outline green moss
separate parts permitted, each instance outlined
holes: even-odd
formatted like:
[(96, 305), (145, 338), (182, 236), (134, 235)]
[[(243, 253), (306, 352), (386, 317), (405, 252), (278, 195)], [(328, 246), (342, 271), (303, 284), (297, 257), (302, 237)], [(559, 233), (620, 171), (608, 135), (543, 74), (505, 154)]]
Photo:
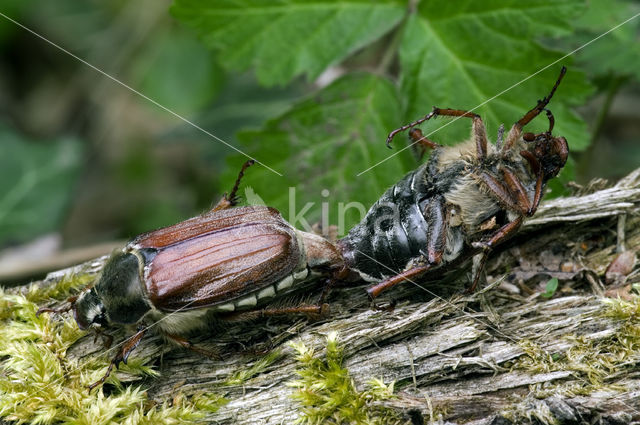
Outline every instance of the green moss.
[(393, 383), (386, 385), (380, 380), (374, 379), (368, 382), (368, 390), (358, 391), (346, 368), (342, 367), (343, 350), (338, 343), (336, 333), (330, 333), (327, 338), (326, 359), (316, 357), (314, 351), (301, 343), (293, 343), (289, 344), (297, 351), (297, 359), (301, 367), (296, 371), (300, 379), (288, 384), (297, 389), (293, 396), (302, 406), (301, 410), (302, 414), (296, 423), (309, 424), (339, 424), (343, 423), (362, 424), (383, 424), (398, 423), (402, 421), (397, 413), (391, 409), (375, 408), (371, 406), (372, 402), (393, 398)]
[(611, 320), (610, 328), (616, 330), (604, 338), (592, 339), (582, 336), (569, 335), (564, 338), (570, 343), (570, 347), (562, 353), (548, 353), (532, 341), (524, 341), (519, 344), (527, 354), (516, 362), (515, 367), (537, 373), (559, 371), (572, 371), (582, 382), (580, 393), (590, 393), (603, 387), (616, 388), (614, 384), (608, 383), (608, 377), (638, 360), (640, 356), (640, 297), (635, 297), (630, 301), (606, 298), (602, 300), (605, 308), (600, 312), (598, 316)]
[(241, 385), (253, 377), (262, 372), (269, 366), (282, 357), (282, 353), (276, 350), (268, 353), (262, 358), (257, 361), (250, 367), (246, 369), (242, 369), (237, 371), (224, 382), (221, 386), (234, 386)]
[(217, 411), (223, 406), (229, 402), (229, 400), (219, 394), (213, 393), (198, 393), (191, 397), (191, 404), (197, 409), (201, 411), (212, 412), (212, 413)]
[(626, 301), (619, 298), (603, 298), (602, 301), (606, 308), (602, 311), (602, 316), (616, 320), (631, 321), (637, 325), (640, 320), (640, 296), (634, 296), (630, 301)]
[[(10, 294), (0, 291), (0, 418), (6, 421), (35, 424), (168, 424), (193, 423), (200, 420), (209, 412), (217, 410), (225, 401), (221, 396), (200, 394), (191, 398), (176, 398), (169, 403), (153, 406), (140, 386), (123, 387), (113, 373), (107, 381), (115, 388), (107, 397), (101, 388), (89, 393), (86, 386), (96, 381), (103, 375), (109, 360), (100, 356), (92, 356), (81, 362), (67, 357), (67, 349), (85, 333), (80, 331), (72, 318), (67, 318), (61, 321), (52, 321), (49, 314), (35, 315), (38, 307), (34, 302), (51, 298), (64, 299), (70, 290), (84, 287), (91, 280), (85, 275), (64, 278), (59, 283), (40, 292), (35, 286), (30, 288), (26, 296)], [(147, 364), (146, 359), (132, 358), (126, 366), (120, 368), (122, 372), (138, 376), (158, 374)]]
[[(625, 391), (625, 388), (617, 384), (615, 377), (625, 368), (634, 367), (640, 360), (640, 297), (635, 297), (630, 301), (618, 299), (602, 298), (604, 308), (597, 315), (610, 321), (608, 328), (615, 331), (603, 338), (592, 339), (584, 336), (567, 335), (564, 339), (571, 344), (565, 351), (557, 353), (549, 353), (537, 344), (527, 340), (519, 343), (525, 354), (514, 363), (514, 368), (526, 370), (531, 373), (544, 373), (560, 371), (570, 371), (575, 378), (567, 382), (561, 381), (553, 384), (533, 385), (532, 390), (536, 398), (544, 398), (554, 395), (570, 396), (591, 394), (601, 390)], [(505, 415), (512, 418), (526, 418), (535, 417), (543, 423), (554, 423), (545, 412), (546, 405), (529, 400)]]
[(71, 275), (66, 275), (58, 282), (43, 288), (33, 285), (30, 286), (26, 295), (27, 300), (37, 304), (50, 299), (61, 300), (66, 299), (70, 294), (72, 290), (77, 291), (85, 287), (94, 280), (96, 279), (96, 276), (92, 274), (69, 274)]
[(501, 415), (515, 423), (530, 423), (554, 425), (558, 424), (558, 420), (554, 416), (549, 407), (545, 402), (531, 397), (527, 397), (519, 403), (513, 407), (511, 411), (501, 413)]

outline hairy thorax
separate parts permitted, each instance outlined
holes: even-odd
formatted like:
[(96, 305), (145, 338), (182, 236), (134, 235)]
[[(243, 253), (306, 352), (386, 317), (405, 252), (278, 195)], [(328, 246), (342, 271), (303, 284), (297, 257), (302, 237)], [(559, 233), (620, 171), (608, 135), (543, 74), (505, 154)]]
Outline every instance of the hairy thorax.
[(456, 229), (462, 227), (467, 238), (474, 238), (480, 233), (494, 230), (517, 217), (518, 213), (502, 203), (484, 183), (478, 178), (481, 172), (500, 178), (502, 168), (507, 168), (513, 172), (519, 177), (527, 191), (532, 193), (535, 186), (535, 180), (525, 164), (516, 158), (512, 158), (512, 153), (505, 154), (498, 152), (494, 144), (489, 144), (486, 158), (481, 161), (477, 160), (475, 153), (475, 145), (471, 140), (453, 147), (443, 147), (438, 156), (438, 171), (454, 168), (460, 170), (458, 174), (453, 180), (444, 194), (447, 205), (448, 214), (449, 240), (455, 240), (454, 234), (460, 233)]

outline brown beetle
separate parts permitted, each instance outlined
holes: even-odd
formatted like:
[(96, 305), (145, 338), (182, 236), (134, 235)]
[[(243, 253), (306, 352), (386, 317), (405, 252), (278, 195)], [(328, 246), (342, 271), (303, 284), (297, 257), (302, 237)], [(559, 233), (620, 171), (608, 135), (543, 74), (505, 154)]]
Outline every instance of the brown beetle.
[[(387, 289), (406, 280), (420, 280), (430, 277), (438, 278), (479, 254), (481, 269), (490, 250), (516, 233), (525, 218), (533, 215), (539, 204), (548, 180), (556, 176), (565, 164), (568, 156), (568, 144), (564, 137), (553, 137), (554, 118), (547, 106), (566, 72), (564, 66), (551, 92), (514, 124), (504, 140), (504, 126), (499, 129), (496, 144), (488, 143), (486, 130), (479, 115), (461, 110), (435, 108), (423, 118), (391, 132), (387, 140), (387, 146), (397, 133), (410, 129), (409, 136), (413, 142), (424, 149), (433, 149), (429, 161), (407, 175), (384, 193), (370, 209), (363, 220), (338, 242), (347, 268), (365, 280), (376, 283), (367, 290), (372, 299)], [(416, 126), (438, 116), (463, 117), (472, 119), (471, 139), (467, 142), (454, 146), (443, 146), (428, 140)], [(549, 130), (538, 134), (523, 133), (523, 128), (544, 110), (549, 121)], [(471, 288), (476, 285), (479, 272)]]
[(97, 329), (138, 324), (140, 329), (121, 348), (102, 379), (91, 385), (90, 389), (104, 382), (113, 368), (121, 361), (125, 363), (129, 355), (139, 343), (147, 328), (141, 325), (147, 322), (155, 322), (162, 333), (185, 347), (201, 352), (206, 352), (192, 346), (182, 335), (204, 325), (215, 317), (223, 318), (235, 315), (256, 313), (262, 315), (322, 312), (323, 305), (278, 309), (264, 309), (265, 304), (276, 297), (280, 297), (300, 288), (303, 283), (331, 273), (342, 267), (342, 259), (335, 246), (320, 236), (297, 230), (284, 220), (277, 210), (263, 206), (235, 207), (237, 190), (244, 171), (253, 162), (249, 161), (243, 167), (229, 196), (225, 197), (209, 212), (174, 225), (137, 236), (107, 261), (96, 284), (83, 290), (77, 297), (71, 297), (69, 306), (58, 310), (45, 308), (38, 312), (72, 310), (78, 326), (82, 329), (93, 327)]

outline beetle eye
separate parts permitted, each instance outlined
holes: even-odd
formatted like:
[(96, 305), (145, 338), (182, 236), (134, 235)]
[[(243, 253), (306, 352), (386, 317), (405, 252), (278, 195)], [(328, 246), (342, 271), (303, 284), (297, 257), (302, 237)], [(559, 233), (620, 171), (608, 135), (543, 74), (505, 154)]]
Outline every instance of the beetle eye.
[(101, 313), (101, 314), (95, 317), (93, 323), (98, 325), (102, 327), (107, 327), (108, 325), (107, 318), (106, 320), (106, 315), (103, 313)]
[(106, 315), (106, 311), (104, 307), (100, 308), (100, 313), (95, 316), (92, 322), (97, 325), (101, 326), (102, 327), (107, 327), (108, 323)]

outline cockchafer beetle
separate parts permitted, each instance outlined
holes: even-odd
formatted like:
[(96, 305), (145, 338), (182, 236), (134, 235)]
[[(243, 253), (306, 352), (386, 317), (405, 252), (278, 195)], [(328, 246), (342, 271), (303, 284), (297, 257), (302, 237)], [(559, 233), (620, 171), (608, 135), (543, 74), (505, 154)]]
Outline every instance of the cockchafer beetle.
[(342, 258), (336, 247), (321, 236), (297, 230), (283, 219), (277, 210), (263, 206), (236, 207), (236, 193), (245, 169), (254, 162), (249, 160), (243, 167), (231, 192), (207, 213), (170, 226), (139, 235), (109, 258), (95, 284), (84, 289), (79, 295), (70, 298), (67, 306), (58, 309), (42, 308), (39, 312), (59, 312), (71, 310), (80, 329), (94, 328), (98, 331), (116, 326), (138, 325), (138, 331), (122, 345), (102, 379), (90, 386), (90, 390), (103, 383), (115, 366), (124, 362), (139, 343), (147, 328), (141, 325), (154, 322), (164, 335), (185, 347), (206, 354), (205, 350), (192, 346), (182, 335), (204, 325), (215, 318), (223, 319), (298, 313), (323, 314), (327, 304), (286, 308), (264, 308), (269, 301), (283, 296), (324, 275), (339, 275), (338, 270), (342, 268)]
[[(367, 290), (372, 299), (385, 290), (405, 280), (424, 279), (452, 271), (477, 254), (480, 260), (478, 269), (482, 268), (490, 250), (517, 232), (524, 219), (534, 214), (539, 204), (548, 180), (556, 176), (565, 164), (568, 156), (568, 145), (565, 137), (553, 137), (554, 117), (546, 107), (566, 72), (564, 66), (551, 92), (514, 124), (504, 140), (504, 125), (500, 127), (495, 145), (488, 143), (485, 127), (479, 115), (461, 110), (435, 108), (424, 117), (391, 132), (387, 139), (387, 146), (397, 133), (410, 129), (409, 138), (424, 150), (433, 149), (429, 161), (407, 175), (384, 193), (370, 209), (360, 224), (351, 229), (346, 237), (338, 241), (347, 269), (356, 272), (362, 279), (377, 283)], [(426, 138), (416, 126), (436, 116), (464, 117), (472, 119), (471, 140), (455, 146), (442, 146)], [(523, 133), (523, 127), (544, 110), (549, 120), (549, 130), (538, 134)], [(478, 270), (470, 290), (474, 289), (480, 275)]]

